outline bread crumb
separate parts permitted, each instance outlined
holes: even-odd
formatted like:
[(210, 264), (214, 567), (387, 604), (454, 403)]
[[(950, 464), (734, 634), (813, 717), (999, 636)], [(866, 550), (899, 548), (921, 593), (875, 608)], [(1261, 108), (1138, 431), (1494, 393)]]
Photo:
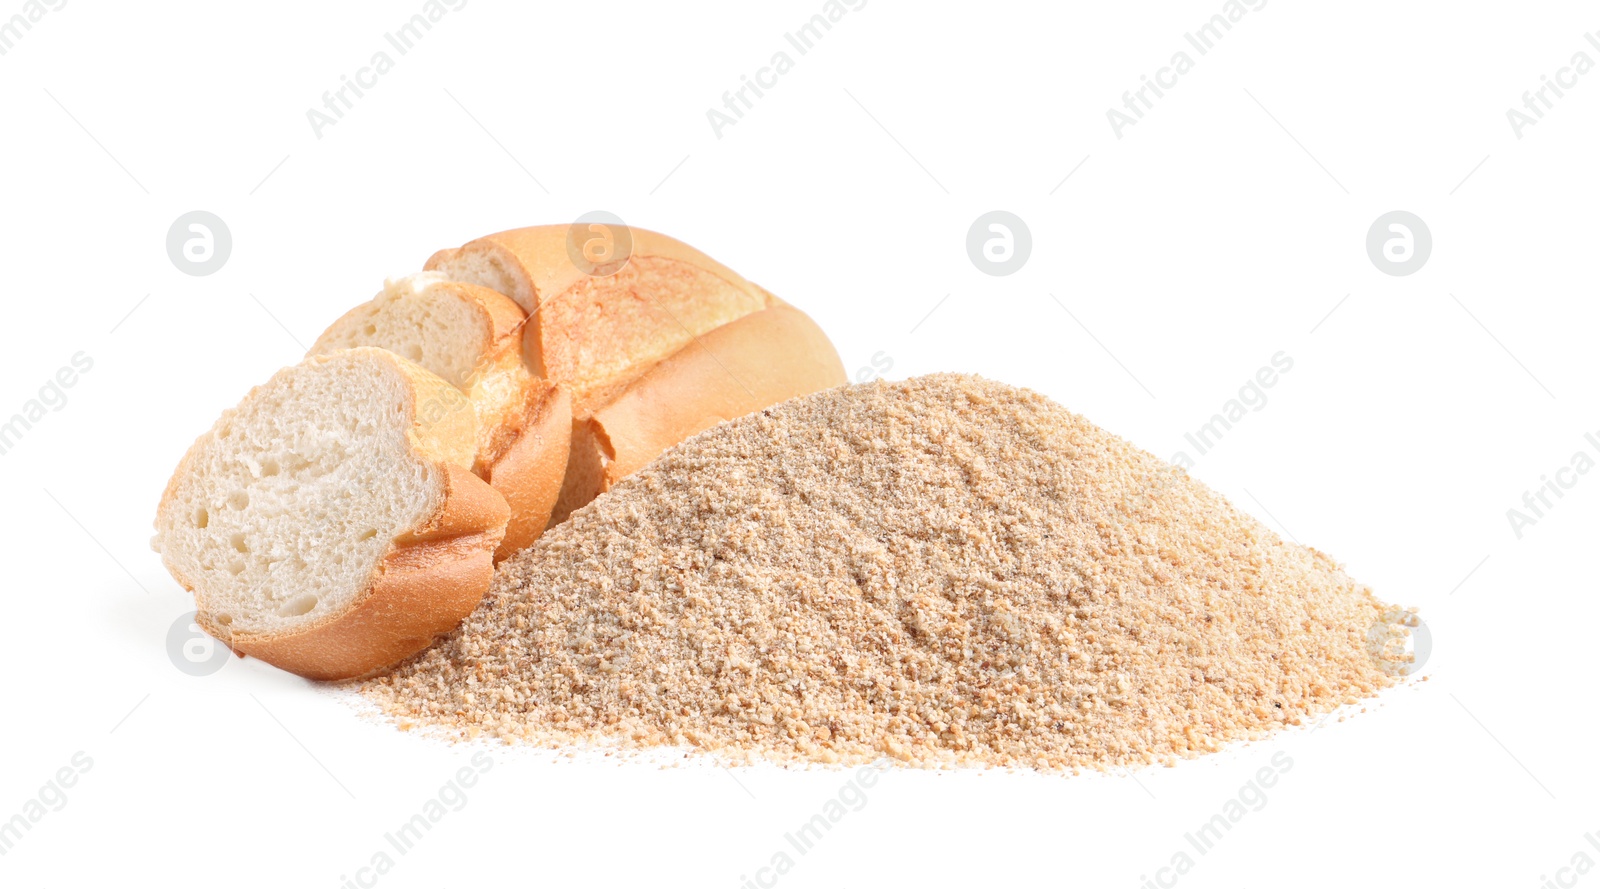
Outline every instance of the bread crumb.
[(993, 766), (1055, 772), (1175, 763), (1324, 714), (1396, 683), (1367, 649), (1367, 631), (1390, 609), (1322, 552), (1284, 540), (1184, 473), (1032, 392), (960, 374), (835, 388), (720, 425), (677, 446), (502, 565), (487, 597), (457, 631), (395, 671), (360, 688), (396, 719), (547, 746), (683, 747), (725, 759), (851, 765), (882, 760), (917, 767)]

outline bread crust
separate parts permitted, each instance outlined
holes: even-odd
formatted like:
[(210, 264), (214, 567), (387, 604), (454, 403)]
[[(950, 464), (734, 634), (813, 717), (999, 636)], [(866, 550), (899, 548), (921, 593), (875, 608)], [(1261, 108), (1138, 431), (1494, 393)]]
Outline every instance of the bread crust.
[(279, 634), (221, 633), (205, 619), (200, 626), (227, 642), (233, 649), (309, 679), (327, 681), (364, 678), (379, 673), (431, 645), (434, 639), (453, 630), (480, 602), (492, 581), (494, 552), (501, 540), (510, 512), (502, 495), (467, 470), (448, 464), (443, 466), (445, 493), (435, 514), (420, 528), (395, 540), (377, 567), (367, 589), (344, 611), (314, 625)]
[(559, 493), (570, 447), (571, 401), (567, 393), (550, 382), (532, 376), (522, 359), (520, 330), (528, 318), (519, 306), (500, 293), (471, 285), (451, 285), (474, 292), (469, 295), (482, 304), (494, 320), (495, 341), (491, 368), (477, 375), (468, 391), (476, 404), (496, 403), (504, 406), (498, 413), (479, 410), (479, 447), (473, 471), (503, 495), (511, 509), (511, 517), (495, 558), (496, 562), (531, 544), (545, 529)]
[(520, 331), (527, 319), (527, 313), (511, 298), (492, 289), (477, 285), (445, 280), (431, 286), (453, 293), (477, 303), (487, 315), (490, 323), (490, 341), (495, 344), (514, 341), (513, 337), (520, 336)]
[(833, 344), (809, 316), (778, 300), (774, 306), (714, 329), (634, 379), (610, 401), (575, 421), (567, 475), (553, 521), (560, 521), (674, 445), (717, 424), (792, 398), (844, 384), (848, 378)]
[(606, 276), (591, 276), (575, 264), (568, 250), (569, 225), (546, 225), (511, 230), (480, 238), (458, 248), (439, 251), (427, 261), (428, 270), (439, 270), (451, 262), (472, 257), (498, 270), (505, 293), (531, 314), (523, 330), (523, 356), (533, 374), (564, 386), (572, 394), (574, 415), (585, 416), (592, 405), (603, 403), (615, 388), (710, 330), (773, 304), (770, 294), (707, 255), (676, 239), (643, 229), (630, 229), (632, 244), (629, 261)]
[[(461, 247), (436, 251), (423, 268), (436, 271), (443, 262), (465, 253), (477, 252), (493, 257), (517, 285), (516, 292), (508, 293), (527, 313), (534, 313), (544, 300), (586, 280), (589, 276), (574, 264), (568, 251), (567, 238), (571, 226), (558, 224), (523, 227), (495, 233), (470, 241)], [(682, 241), (654, 231), (629, 227), (632, 244), (630, 258), (652, 257), (678, 261), (703, 269), (750, 294), (766, 294), (763, 290), (726, 266)]]
[(560, 493), (567, 465), (571, 439), (571, 405), (569, 394), (553, 385), (535, 380), (530, 382), (522, 423), (504, 450), (480, 473), (508, 501), (511, 517), (495, 556), (497, 562), (528, 546), (542, 534), (548, 524)]
[(524, 363), (521, 352), (521, 331), (527, 320), (527, 314), (511, 299), (489, 288), (455, 282), (442, 282), (432, 286), (475, 303), (482, 313), (489, 336), (481, 346), (482, 362), (463, 388), (474, 402), (479, 423), (477, 459), (473, 470), (486, 480), (490, 468), (513, 443), (519, 430), (530, 423), (529, 411), (534, 404), (541, 403), (548, 385), (534, 377)]

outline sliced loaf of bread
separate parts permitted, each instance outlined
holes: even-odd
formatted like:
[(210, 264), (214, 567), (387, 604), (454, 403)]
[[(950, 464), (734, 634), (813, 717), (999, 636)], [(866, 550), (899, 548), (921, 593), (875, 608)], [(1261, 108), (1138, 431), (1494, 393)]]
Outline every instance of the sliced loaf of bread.
[(533, 377), (521, 357), (521, 332), (528, 315), (510, 298), (486, 287), (449, 281), (443, 274), (426, 272), (388, 281), (380, 294), (336, 320), (309, 350), (312, 356), (360, 346), (384, 348), (415, 362), (461, 390), (471, 402), (476, 418), (476, 449), (472, 470), (502, 493), (511, 508), (511, 519), (496, 558), (503, 558), (533, 542), (545, 529), (561, 487), (568, 457), (571, 417), (569, 395), (551, 382)]
[(557, 523), (674, 444), (713, 425), (791, 398), (847, 382), (833, 344), (809, 317), (695, 248), (654, 231), (577, 224), (534, 226), (492, 234), (433, 254), (425, 268), (506, 295), (530, 313), (523, 330), (523, 356), (533, 374), (557, 384), (571, 394), (572, 436), (565, 477), (549, 523)]

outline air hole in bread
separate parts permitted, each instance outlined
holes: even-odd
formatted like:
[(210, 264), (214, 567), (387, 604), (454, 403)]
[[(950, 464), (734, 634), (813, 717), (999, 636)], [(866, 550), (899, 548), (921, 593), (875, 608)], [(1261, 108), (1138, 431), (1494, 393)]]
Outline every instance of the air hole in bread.
[[(367, 588), (389, 550), (388, 542), (436, 515), (447, 493), (443, 470), (417, 451), (413, 415), (422, 402), (407, 372), (377, 350), (363, 349), (336, 353), (284, 371), (246, 397), (226, 423), (198, 441), (172, 484), (174, 488), (157, 521), (161, 552), (177, 576), (193, 578), (196, 603), (212, 629), (222, 630), (216, 615), (230, 615), (229, 636), (283, 634), (325, 616), (347, 611)], [(463, 456), (472, 449), (470, 404), (450, 419), (458, 426), (450, 435)], [(232, 428), (231, 442), (220, 441), (222, 428)], [(401, 423), (388, 421), (390, 411), (400, 414)], [(276, 478), (261, 477), (276, 464)]]
[(364, 328), (364, 334), (368, 336), (373, 336), (378, 333), (376, 325), (368, 323)]
[(216, 615), (214, 619), (217, 624), (221, 626), (230, 626), (233, 620), (232, 616), (227, 614)]
[(280, 617), (295, 617), (302, 616), (312, 611), (317, 605), (319, 601), (317, 595), (305, 594), (287, 602), (278, 608), (277, 612)]
[(280, 465), (278, 461), (270, 458), (265, 458), (261, 464), (261, 474), (264, 478), (278, 475), (280, 471)]

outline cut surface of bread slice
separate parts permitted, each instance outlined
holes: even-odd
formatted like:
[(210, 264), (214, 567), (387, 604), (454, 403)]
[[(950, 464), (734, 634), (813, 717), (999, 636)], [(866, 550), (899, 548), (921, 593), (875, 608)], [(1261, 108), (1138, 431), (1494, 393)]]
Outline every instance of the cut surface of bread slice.
[(776, 300), (775, 305), (712, 330), (634, 379), (588, 416), (575, 420), (566, 480), (552, 522), (558, 522), (646, 464), (668, 448), (715, 425), (793, 398), (844, 384), (848, 380), (838, 354), (824, 332), (806, 314)]
[(534, 374), (563, 386), (572, 394), (574, 415), (584, 416), (602, 391), (679, 351), (697, 336), (769, 306), (771, 295), (716, 261), (676, 239), (641, 229), (629, 230), (630, 255), (590, 273), (574, 262), (568, 225), (546, 225), (500, 232), (433, 255), (425, 266), (454, 280), (489, 287), (512, 298), (531, 315), (523, 333), (525, 358)]
[(359, 346), (381, 347), (417, 363), (464, 391), (476, 414), (476, 456), (471, 469), (502, 493), (513, 514), (496, 558), (502, 558), (532, 543), (544, 529), (560, 491), (569, 446), (570, 398), (552, 383), (532, 376), (522, 359), (521, 330), (528, 315), (506, 295), (478, 285), (448, 281), (441, 273), (426, 272), (388, 281), (380, 294), (336, 320), (310, 349), (313, 355)]
[(307, 354), (316, 355), (362, 346), (384, 348), (420, 365), (470, 396), (478, 421), (478, 452), (490, 461), (501, 416), (520, 407), (530, 375), (521, 359), (520, 331), (527, 314), (508, 298), (492, 290), (468, 284), (452, 283), (438, 273), (422, 273), (385, 281), (384, 289), (369, 301), (347, 312), (326, 329)]
[(469, 471), (476, 449), (472, 405), (460, 390), (423, 368), (383, 349), (357, 348), (309, 358), (254, 389), (193, 444), (172, 476), (157, 511), (155, 546), (173, 577), (195, 595), (199, 625), (234, 649), (312, 679), (346, 679), (373, 674), (415, 653), (452, 628), (479, 602), (492, 577), (492, 557), (510, 514), (503, 497)]

